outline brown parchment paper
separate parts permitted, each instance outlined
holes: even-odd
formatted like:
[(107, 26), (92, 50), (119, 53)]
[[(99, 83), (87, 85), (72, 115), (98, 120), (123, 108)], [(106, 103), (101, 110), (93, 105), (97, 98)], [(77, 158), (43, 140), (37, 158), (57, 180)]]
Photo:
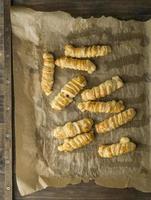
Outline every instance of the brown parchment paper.
[[(106, 17), (83, 19), (81, 17), (75, 18), (71, 17), (70, 14), (60, 11), (56, 12), (39, 12), (24, 8), (12, 8), (11, 14), (13, 37), (13, 65), (14, 81), (15, 103), (15, 123), (16, 145), (16, 174), (18, 187), (22, 196), (40, 190), (49, 186), (60, 187), (64, 187), (68, 184), (76, 184), (85, 181), (94, 180), (97, 184), (109, 187), (115, 187), (120, 188), (129, 187), (133, 187), (145, 192), (151, 191), (151, 165), (150, 136), (151, 132), (150, 127), (151, 123), (150, 120), (151, 108), (150, 104), (151, 94), (150, 90), (151, 84), (151, 45), (150, 41), (151, 35), (151, 21), (144, 22), (134, 21), (121, 21), (110, 17)], [(48, 104), (64, 84), (73, 76), (80, 73), (86, 76), (88, 83), (87, 87), (91, 87), (111, 78), (114, 75), (120, 75), (126, 86), (105, 99), (122, 99), (125, 103), (127, 108), (134, 107), (137, 111), (137, 115), (133, 121), (122, 127), (105, 135), (96, 136), (96, 140), (86, 147), (70, 153), (61, 153), (57, 151), (57, 146), (60, 142), (52, 137), (52, 129), (58, 125), (62, 125), (69, 120), (74, 121), (86, 116), (92, 117), (96, 122), (109, 116), (104, 114), (80, 113), (76, 107), (76, 102), (80, 101), (80, 94), (69, 107), (61, 112), (54, 112)], [(77, 46), (97, 44), (108, 44), (112, 46), (113, 50), (112, 54), (105, 57), (92, 59), (98, 69), (91, 75), (82, 72), (70, 70), (63, 70), (56, 67), (55, 72), (55, 78), (54, 91), (49, 97), (45, 97), (42, 92), (40, 86), (42, 63), (42, 51), (47, 50), (53, 53), (55, 57), (63, 55), (63, 48), (68, 42)], [(97, 151), (99, 144), (113, 143), (118, 142), (121, 136), (129, 136), (133, 141), (137, 143), (137, 150), (133, 153), (110, 159), (102, 159), (98, 156)]]

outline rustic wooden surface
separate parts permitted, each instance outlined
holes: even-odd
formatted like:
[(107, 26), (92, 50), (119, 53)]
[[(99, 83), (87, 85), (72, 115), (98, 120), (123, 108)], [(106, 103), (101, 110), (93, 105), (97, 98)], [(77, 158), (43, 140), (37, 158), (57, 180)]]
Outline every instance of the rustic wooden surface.
[[(4, 127), (3, 129), (4, 117), (3, 107), (4, 101), (4, 97), (0, 86), (0, 115), (0, 198), (3, 197), (4, 193), (4, 144), (3, 137)], [(3, 58), (4, 44), (3, 40), (4, 32), (4, 26), (3, 28), (4, 22), (4, 17), (3, 2), (0, 0), (0, 77), (2, 77), (3, 77)], [(3, 85), (3, 81), (2, 78), (0, 78), (1, 79), (0, 84), (1, 87), (2, 83)]]
[(12, 91), (11, 78), (11, 35), (10, 14), (9, 16), (10, 8), (10, 1), (8, 0), (0, 0), (0, 199), (11, 200), (12, 198), (12, 145), (12, 118), (11, 114), (12, 108), (11, 104), (12, 100), (11, 101), (12, 94), (11, 96)]
[[(87, 17), (94, 16), (98, 17), (102, 15), (108, 16), (113, 15), (111, 16), (117, 17), (121, 19), (132, 19), (145, 20), (151, 18), (151, 0), (126, 0), (128, 1), (122, 0), (79, 0), (73, 1), (75, 0), (14, 0), (11, 4), (18, 5), (24, 5), (33, 8), (37, 10), (43, 10), (49, 11), (62, 10), (66, 11), (70, 13), (74, 16), (79, 16)], [(40, 200), (47, 200), (45, 199), (54, 200), (65, 200), (69, 199), (76, 200), (151, 200), (151, 193), (143, 193), (139, 192), (134, 189), (111, 189), (97, 186), (92, 182), (88, 184), (81, 183), (81, 184), (73, 186), (69, 186), (65, 188), (61, 189), (50, 188), (25, 197), (21, 197), (17, 189), (15, 178), (14, 179), (14, 200), (23, 200), (27, 199), (31, 200), (35, 199)], [(3, 148), (3, 139), (0, 133), (0, 200), (3, 200), (2, 195), (4, 191), (3, 185), (4, 177), (4, 172), (3, 165), (4, 167)]]
[(83, 183), (78, 185), (73, 186), (69, 186), (65, 188), (59, 189), (49, 188), (45, 190), (38, 192), (32, 195), (26, 196), (28, 197), (22, 197), (22, 199), (17, 191), (15, 194), (15, 200), (41, 200), (88, 200), (150, 200), (151, 198), (151, 194), (147, 193), (147, 194), (140, 192), (137, 191), (133, 189), (111, 189), (103, 187), (98, 186), (92, 183), (86, 184)]
[(38, 10), (53, 11), (60, 10), (66, 11), (70, 13), (74, 16), (79, 16), (88, 17), (92, 16), (99, 17), (102, 15), (109, 16), (113, 16), (122, 19), (134, 19), (145, 20), (151, 17), (151, 0), (13, 0), (14, 4), (17, 5), (24, 5), (35, 9)]

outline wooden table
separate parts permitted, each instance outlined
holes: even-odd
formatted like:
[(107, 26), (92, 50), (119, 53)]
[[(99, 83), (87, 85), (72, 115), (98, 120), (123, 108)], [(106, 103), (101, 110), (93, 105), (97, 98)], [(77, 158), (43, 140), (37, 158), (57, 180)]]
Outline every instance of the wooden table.
[[(75, 0), (77, 1), (71, 0), (14, 0), (11, 4), (18, 5), (24, 5), (32, 8), (37, 10), (50, 11), (61, 10), (66, 11), (70, 13), (74, 16), (82, 16), (86, 18), (92, 16), (98, 17), (102, 15), (118, 17), (120, 19), (132, 19), (145, 20), (151, 18), (151, 0), (126, 0), (93, 0)], [(81, 183), (81, 184), (60, 189), (52, 188), (47, 189), (25, 197), (21, 197), (18, 192), (15, 180), (15, 171), (13, 166), (14, 173), (13, 184), (13, 199), (18, 200), (23, 200), (27, 199), (31, 200), (35, 199), (40, 200), (47, 200), (45, 199), (54, 200), (65, 200), (69, 199), (76, 200), (151, 200), (151, 193), (143, 193), (131, 188), (129, 189), (111, 189), (98, 186), (91, 182), (87, 184)], [(5, 140), (1, 136), (2, 134), (0, 133), (0, 200), (4, 200), (4, 191), (7, 189), (4, 183), (4, 178), (6, 174), (4, 172), (4, 151), (3, 151), (5, 144), (4, 145)], [(6, 20), (5, 27), (8, 26), (9, 18), (5, 16)], [(9, 6), (5, 2), (6, 10), (9, 15)], [(8, 45), (6, 49), (9, 53), (10, 44), (8, 41)], [(7, 2), (10, 0), (0, 0), (0, 5), (3, 1)], [(7, 41), (5, 37), (5, 47)], [(10, 61), (10, 57), (8, 63), (8, 65)], [(13, 135), (15, 134), (13, 131)], [(10, 104), (11, 107), (11, 101)]]

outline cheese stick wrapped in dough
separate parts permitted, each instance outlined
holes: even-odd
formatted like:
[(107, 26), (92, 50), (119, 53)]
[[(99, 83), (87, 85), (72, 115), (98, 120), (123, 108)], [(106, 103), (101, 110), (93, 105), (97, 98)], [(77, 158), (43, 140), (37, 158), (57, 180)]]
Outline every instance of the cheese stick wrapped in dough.
[(125, 106), (123, 105), (123, 101), (117, 101), (113, 100), (111, 101), (106, 102), (92, 101), (87, 101), (78, 103), (77, 107), (78, 107), (79, 110), (83, 112), (86, 111), (97, 113), (117, 113), (122, 111), (123, 109), (124, 111)]
[(93, 73), (96, 69), (96, 67), (91, 61), (87, 59), (88, 60), (77, 59), (66, 57), (60, 57), (62, 58), (58, 58), (55, 62), (55, 63), (58, 67), (71, 69), (85, 71), (89, 73), (89, 74)]
[(123, 87), (124, 83), (123, 82), (120, 78), (119, 76), (115, 76), (110, 80), (108, 80), (102, 83), (101, 84), (90, 89), (87, 89), (82, 92), (81, 96), (84, 101), (93, 100), (97, 99), (98, 98), (104, 97), (109, 95), (118, 89), (122, 87)]
[(64, 126), (60, 126), (56, 128), (55, 128), (53, 132), (54, 136), (55, 137), (59, 139), (65, 139), (69, 137), (73, 137), (79, 134), (87, 132), (91, 130), (93, 124), (93, 120), (89, 118), (84, 118), (84, 119), (74, 122), (67, 122)]
[(101, 56), (105, 56), (110, 53), (111, 53), (111, 47), (107, 45), (95, 45), (87, 47), (75, 47), (71, 45), (67, 44), (69, 45), (65, 45), (65, 55), (68, 56), (78, 58), (88, 58)]
[(115, 144), (109, 145), (101, 145), (98, 150), (98, 152), (100, 156), (100, 157), (105, 158), (111, 158), (115, 156), (119, 156), (123, 154), (130, 153), (128, 152), (133, 152), (136, 148), (136, 144), (130, 141), (131, 140), (127, 137), (122, 137), (120, 140), (120, 142)]
[(106, 119), (103, 121), (102, 121), (95, 125), (96, 132), (100, 134), (104, 134), (109, 131), (113, 130), (127, 123), (132, 120), (135, 116), (136, 115), (136, 111), (132, 108), (130, 108), (122, 112), (112, 116), (111, 117)]
[(78, 135), (73, 138), (69, 139), (66, 139), (62, 145), (58, 146), (58, 149), (59, 151), (70, 152), (74, 150), (82, 147), (88, 144), (94, 140), (94, 136), (93, 131), (92, 131)]
[(43, 61), (44, 63), (42, 71), (41, 83), (41, 87), (44, 93), (48, 96), (50, 94), (51, 94), (54, 81), (54, 67), (55, 67), (53, 55), (49, 53), (44, 53), (43, 56)]
[(86, 84), (86, 80), (84, 76), (78, 75), (80, 76), (77, 76), (73, 78), (65, 84), (61, 90), (52, 101), (50, 104), (53, 109), (57, 110), (61, 110), (71, 103), (72, 102), (74, 97), (84, 88)]

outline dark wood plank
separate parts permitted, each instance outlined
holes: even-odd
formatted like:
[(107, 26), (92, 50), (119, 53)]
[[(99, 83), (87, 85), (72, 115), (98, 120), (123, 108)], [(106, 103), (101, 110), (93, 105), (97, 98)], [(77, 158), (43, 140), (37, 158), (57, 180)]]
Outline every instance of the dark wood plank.
[(74, 16), (79, 16), (88, 17), (93, 16), (98, 17), (102, 15), (109, 16), (109, 15), (123, 19), (136, 19), (143, 20), (148, 19), (151, 15), (151, 1), (149, 0), (127, 0), (129, 1), (121, 0), (91, 0), (13, 0), (14, 5), (24, 5), (35, 9), (38, 10), (53, 11), (60, 10), (66, 11), (70, 13)]
[[(61, 10), (66, 11), (70, 13), (74, 16), (78, 16), (87, 17), (93, 16), (98, 17), (102, 15), (108, 16), (112, 16), (117, 17), (121, 19), (132, 19), (145, 20), (151, 18), (151, 0), (133, 0), (129, 1), (121, 0), (93, 0), (95, 1), (89, 0), (49, 0), (14, 0), (13, 3), (15, 5), (26, 6), (32, 8), (36, 10), (47, 11), (52, 11)], [(71, 185), (65, 188), (58, 189), (54, 188), (47, 188), (47, 189), (25, 197), (21, 197), (19, 193), (14, 179), (15, 189), (14, 187), (15, 192), (14, 199), (19, 200), (25, 200), (27, 199), (32, 200), (36, 199), (37, 200), (43, 200), (47, 199), (52, 200), (65, 200), (69, 199), (76, 200), (151, 200), (151, 193), (143, 193), (130, 188), (131, 189), (111, 189), (95, 185), (93, 182), (86, 184), (82, 183), (78, 185), (71, 186)]]
[[(3, 138), (4, 127), (3, 123), (4, 119), (4, 114), (2, 109), (3, 105), (3, 95), (2, 86), (0, 82), (0, 93), (2, 97), (1, 99), (0, 97), (0, 199), (3, 199), (4, 195), (4, 136)], [(4, 1), (0, 0), (0, 77), (4, 76), (3, 75), (3, 59), (4, 43), (4, 25), (4, 11), (3, 2)]]
[(0, 171), (0, 199), (3, 200), (4, 198), (4, 183), (3, 185), (4, 181), (4, 173), (1, 173)]
[(5, 129), (3, 135), (4, 133), (4, 157), (5, 161), (4, 188), (4, 200), (12, 200), (13, 185), (12, 184), (12, 74), (11, 55), (11, 33), (10, 14), (10, 9), (11, 1), (9, 0), (3, 0), (4, 8), (4, 73), (3, 78), (4, 98), (4, 117)]
[(10, 14), (9, 16), (10, 10), (10, 0), (0, 0), (0, 199), (3, 200), (11, 200), (12, 198), (12, 146), (12, 142), (11, 137), (12, 133), (11, 118), (12, 120), (11, 111), (11, 90), (12, 92), (11, 83), (11, 35)]
[(35, 200), (48, 200), (46, 199), (53, 200), (101, 200), (150, 200), (151, 198), (151, 194), (147, 193), (146, 194), (135, 190), (131, 188), (129, 189), (111, 189), (103, 187), (97, 186), (92, 182), (88, 184), (86, 184), (82, 183), (77, 185), (71, 185), (65, 188), (58, 189), (54, 188), (47, 188), (47, 189), (25, 197), (20, 197), (16, 187), (15, 200)]

